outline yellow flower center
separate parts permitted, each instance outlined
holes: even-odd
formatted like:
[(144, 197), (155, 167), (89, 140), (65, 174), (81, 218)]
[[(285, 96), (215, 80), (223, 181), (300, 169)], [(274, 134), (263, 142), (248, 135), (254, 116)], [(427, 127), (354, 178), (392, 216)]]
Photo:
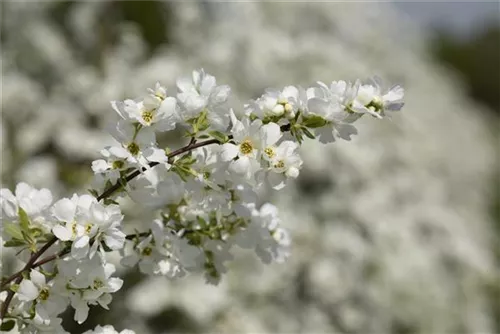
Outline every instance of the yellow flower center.
[(153, 111), (147, 110), (145, 111), (143, 111), (141, 117), (142, 115), (142, 119), (148, 124), (150, 124), (152, 121), (154, 116)]
[(264, 153), (270, 158), (274, 157), (275, 156), (275, 152), (273, 148), (271, 147), (267, 147), (266, 149), (265, 147)]
[(75, 237), (77, 233), (77, 226), (76, 222), (74, 222), (71, 224), (71, 228), (73, 237)]
[(142, 251), (142, 255), (146, 256), (150, 256), (152, 252), (152, 248), (148, 247), (145, 247)]
[(127, 146), (127, 150), (134, 156), (138, 154), (140, 150), (139, 146), (134, 142), (132, 142)]
[(284, 168), (285, 166), (285, 164), (283, 160), (279, 160), (278, 162), (274, 164), (274, 168)]
[(113, 161), (112, 166), (113, 169), (119, 169), (123, 168), (124, 164), (124, 162), (120, 160), (115, 160), (117, 161)]
[(103, 287), (104, 285), (104, 284), (101, 280), (97, 279), (96, 278), (93, 282), (93, 289), (98, 289)]
[(240, 151), (245, 155), (247, 155), (253, 152), (253, 146), (250, 140), (244, 140), (240, 145)]
[(49, 293), (49, 289), (47, 288), (42, 288), (40, 292), (38, 297), (39, 299), (44, 301), (48, 299), (50, 294)]
[(89, 234), (91, 232), (93, 225), (92, 223), (87, 223), (85, 226), (85, 233)]

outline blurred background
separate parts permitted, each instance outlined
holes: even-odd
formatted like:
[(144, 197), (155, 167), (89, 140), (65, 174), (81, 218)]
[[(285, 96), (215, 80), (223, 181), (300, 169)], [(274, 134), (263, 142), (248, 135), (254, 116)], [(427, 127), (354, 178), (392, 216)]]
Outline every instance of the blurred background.
[[(3, 186), (12, 188), (20, 181), (51, 189), (56, 197), (85, 192), (92, 178), (90, 163), (111, 140), (103, 128), (116, 117), (108, 101), (138, 96), (158, 81), (173, 89), (176, 78), (200, 67), (234, 89), (234, 104), (259, 96), (265, 88), (343, 79), (352, 80), (377, 74), (392, 83), (401, 83), (406, 89), (406, 107), (391, 121), (360, 120), (356, 139), (326, 146), (307, 141), (302, 149), (304, 168), (299, 178), (285, 192), (269, 193), (263, 199), (277, 204), (294, 240), (291, 259), (283, 265), (263, 266), (251, 253), (238, 254), (229, 273), (218, 287), (206, 285), (202, 277), (195, 275), (178, 281), (148, 277), (119, 268), (126, 285), (113, 298), (111, 310), (92, 309), (88, 322), (78, 327), (72, 322), (73, 310), (65, 314), (66, 329), (78, 334), (98, 324), (112, 324), (118, 329), (129, 328), (142, 333), (500, 333), (500, 136), (500, 33), (498, 2), (298, 3), (269, 3), (114, 1), (1, 1), (1, 178)], [(148, 217), (137, 214), (129, 203), (129, 224), (144, 224)], [(12, 256), (3, 252), (4, 270), (13, 270)], [(176, 142), (176, 134), (162, 140)]]

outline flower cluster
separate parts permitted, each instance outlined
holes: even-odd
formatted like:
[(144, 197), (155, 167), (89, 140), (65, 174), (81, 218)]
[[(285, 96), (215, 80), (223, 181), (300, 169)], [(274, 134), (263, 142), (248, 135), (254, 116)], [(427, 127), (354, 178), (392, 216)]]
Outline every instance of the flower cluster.
[[(214, 77), (200, 70), (177, 81), (177, 92), (173, 95), (158, 83), (144, 97), (110, 103), (121, 119), (109, 131), (117, 143), (101, 150), (102, 157), (91, 164), (96, 178), (90, 195), (75, 195), (52, 203), (51, 191), (34, 189), (23, 183), (18, 185), (14, 195), (7, 188), (1, 191), (2, 222), (4, 246), (17, 248), (27, 260), (24, 269), (2, 282), (4, 305), (1, 316), (3, 329), (17, 325), (22, 332), (63, 332), (59, 315), (69, 306), (75, 309), (74, 320), (81, 324), (87, 319), (90, 304), (107, 308), (112, 299), (112, 294), (121, 288), (123, 280), (112, 276), (116, 268), (106, 260), (106, 252), (119, 251), (124, 266), (137, 266), (142, 273), (178, 278), (193, 272), (202, 272), (208, 282), (216, 284), (227, 270), (226, 263), (233, 259), (232, 247), (252, 249), (264, 263), (281, 262), (289, 256), (290, 236), (282, 227), (276, 207), (269, 203), (259, 206), (257, 193), (263, 187), (284, 188), (289, 180), (297, 178), (303, 163), (297, 150), (306, 137), (326, 143), (340, 139), (349, 140), (357, 131), (353, 123), (364, 115), (381, 119), (402, 108), (403, 90), (399, 85), (385, 90), (378, 77), (366, 83), (335, 81), (329, 85), (319, 82), (308, 88), (288, 86), (281, 90), (269, 89), (260, 97), (240, 107), (229, 105), (230, 87), (218, 85)], [(123, 196), (128, 196), (140, 205), (156, 212), (156, 218), (140, 231), (126, 235), (119, 203)], [(176, 150), (158, 145), (156, 135), (173, 130), (183, 133), (190, 143)], [(115, 333), (113, 329), (101, 326), (95, 333)], [(53, 255), (40, 259), (50, 249)]]

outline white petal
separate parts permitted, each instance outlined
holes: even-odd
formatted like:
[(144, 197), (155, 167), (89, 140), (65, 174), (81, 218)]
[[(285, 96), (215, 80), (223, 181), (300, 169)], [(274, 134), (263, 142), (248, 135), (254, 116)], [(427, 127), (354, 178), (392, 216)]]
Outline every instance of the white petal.
[(56, 218), (60, 221), (65, 222), (72, 222), (74, 219), (76, 211), (76, 206), (74, 202), (69, 199), (65, 198), (63, 198), (54, 204), (53, 209), (53, 213)]
[(178, 79), (176, 83), (178, 89), (182, 92), (186, 92), (195, 90), (193, 84), (192, 79), (188, 77), (185, 77)]
[(125, 110), (124, 109), (124, 105), (123, 101), (111, 101), (111, 105), (114, 110), (118, 113), (118, 115), (124, 119), (127, 119)]
[(286, 177), (281, 173), (269, 173), (268, 178), (268, 180), (273, 189), (278, 190), (279, 190), (285, 187)]
[(107, 234), (105, 235), (104, 240), (106, 244), (110, 249), (115, 250), (123, 248), (124, 243), (125, 241), (125, 237), (126, 235), (124, 233), (117, 229), (112, 229), (114, 230), (109, 230)]
[(113, 277), (109, 279), (108, 282), (109, 289), (106, 290), (109, 292), (115, 292), (119, 290), (123, 285), (123, 280), (119, 278)]
[(309, 111), (310, 112), (320, 116), (325, 116), (329, 114), (329, 102), (326, 101), (318, 98), (311, 98), (307, 103), (307, 107)]
[(349, 124), (340, 124), (336, 126), (336, 130), (338, 131), (338, 136), (343, 139), (349, 141), (351, 140), (351, 136), (353, 135), (357, 135), (358, 131), (357, 130), (353, 125)]
[(228, 98), (231, 91), (230, 87), (226, 85), (222, 85), (224, 86), (220, 86), (216, 87), (212, 94), (211, 99), (213, 104), (221, 104), (227, 101)]
[(186, 97), (185, 105), (186, 109), (191, 112), (195, 111), (199, 111), (204, 107), (206, 106), (207, 98), (199, 95), (192, 94)]
[(122, 158), (123, 159), (127, 158), (130, 154), (127, 150), (122, 147), (114, 146), (110, 147), (109, 146), (108, 150), (112, 155), (118, 158)]
[(41, 273), (35, 270), (32, 270), (30, 274), (30, 278), (31, 280), (36, 286), (41, 287), (45, 286), (46, 282), (45, 276)]
[(221, 152), (221, 157), (222, 161), (230, 161), (235, 158), (238, 154), (239, 150), (238, 146), (235, 145), (230, 143), (226, 143), (222, 145)]
[(251, 167), (250, 160), (248, 157), (244, 156), (245, 157), (241, 157), (237, 160), (232, 162), (231, 161), (230, 168), (234, 173), (242, 175), (247, 173), (249, 171)]
[(157, 219), (151, 223), (152, 236), (153, 235), (155, 242), (156, 246), (163, 247), (164, 239), (165, 239), (164, 230), (164, 226), (161, 220)]
[(108, 163), (105, 160), (101, 159), (97, 159), (99, 160), (94, 160), (91, 167), (95, 174), (96, 173), (101, 173), (107, 170), (109, 167)]
[(38, 289), (32, 281), (28, 280), (24, 280), (20, 283), (19, 288), (17, 294), (19, 300), (24, 301), (30, 301), (34, 300), (38, 297), (39, 291)]
[(168, 161), (168, 157), (166, 155), (164, 150), (153, 147), (149, 147), (143, 151), (144, 156), (149, 160), (147, 161), (158, 162), (163, 163)]
[(335, 142), (335, 137), (333, 133), (333, 128), (330, 126), (326, 126), (319, 128), (315, 129), (315, 133), (318, 138), (319, 141), (324, 144)]
[(124, 257), (120, 260), (121, 265), (128, 267), (132, 267), (136, 265), (139, 260), (139, 258), (136, 254), (132, 254)]
[(389, 92), (382, 96), (384, 101), (393, 102), (398, 102), (403, 99), (404, 95), (404, 88), (398, 85), (399, 86), (394, 86)]
[(81, 300), (75, 308), (74, 320), (78, 323), (80, 324), (82, 323), (86, 320), (88, 316), (89, 308), (85, 301)]
[(75, 240), (72, 245), (71, 253), (72, 257), (76, 259), (80, 259), (84, 257), (88, 254), (89, 250), (89, 237), (85, 235), (84, 235)]
[(283, 90), (282, 92), (283, 96), (287, 97), (291, 97), (296, 98), (298, 97), (299, 93), (298, 89), (294, 86), (286, 86)]
[(3, 188), (0, 192), (0, 204), (2, 208), (2, 213), (5, 213), (6, 216), (12, 219), (12, 218), (16, 217), (18, 213), (17, 200), (9, 189)]
[(34, 190), (32, 187), (27, 184), (23, 182), (22, 182), (18, 184), (17, 185), (15, 191), (16, 198), (19, 200), (20, 199), (25, 197), (29, 197), (30, 193)]
[(263, 145), (264, 148), (268, 146), (274, 145), (281, 137), (282, 136), (281, 132), (280, 127), (278, 124), (271, 122), (261, 127), (261, 133)]
[(94, 196), (88, 195), (85, 194), (78, 197), (78, 208), (81, 212), (81, 210), (88, 211), (93, 203), (97, 203), (97, 202)]
[(215, 88), (216, 84), (216, 80), (214, 76), (210, 75), (205, 75), (205, 76), (202, 81), (200, 87), (200, 94), (204, 96), (209, 96), (211, 93)]
[(57, 238), (62, 241), (67, 241), (71, 239), (72, 235), (72, 231), (68, 228), (64, 226), (60, 225), (57, 225), (52, 228), (52, 231)]
[(286, 172), (286, 176), (287, 176), (291, 178), (297, 178), (299, 174), (299, 169), (295, 167), (290, 167)]
[(106, 222), (109, 220), (109, 216), (107, 213), (106, 208), (102, 205), (98, 203), (92, 203), (90, 207), (90, 212), (93, 222), (97, 223)]

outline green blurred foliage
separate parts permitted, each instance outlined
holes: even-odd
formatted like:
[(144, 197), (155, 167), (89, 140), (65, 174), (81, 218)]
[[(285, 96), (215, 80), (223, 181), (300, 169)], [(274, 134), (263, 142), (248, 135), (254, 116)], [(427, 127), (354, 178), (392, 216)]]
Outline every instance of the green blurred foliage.
[[(493, 112), (491, 126), (492, 136), (496, 143), (500, 143), (500, 22), (485, 22), (480, 30), (468, 38), (459, 38), (454, 36), (442, 29), (437, 31), (431, 45), (434, 55), (438, 61), (457, 70), (467, 85), (469, 96), (488, 107)], [(500, 268), (500, 170), (492, 181), (490, 210), (496, 233), (493, 252)], [(493, 280), (486, 285), (487, 293), (491, 298), (491, 306), (496, 317), (495, 321), (496, 331), (500, 334), (500, 277)], [(499, 146), (497, 162), (500, 162), (500, 144)]]
[(436, 31), (435, 37), (432, 41), (432, 50), (437, 60), (449, 65), (455, 69), (460, 73), (467, 84), (470, 96), (480, 102), (486, 105), (498, 114), (500, 114), (500, 24), (497, 22), (489, 22), (469, 38), (458, 38), (443, 30)]

